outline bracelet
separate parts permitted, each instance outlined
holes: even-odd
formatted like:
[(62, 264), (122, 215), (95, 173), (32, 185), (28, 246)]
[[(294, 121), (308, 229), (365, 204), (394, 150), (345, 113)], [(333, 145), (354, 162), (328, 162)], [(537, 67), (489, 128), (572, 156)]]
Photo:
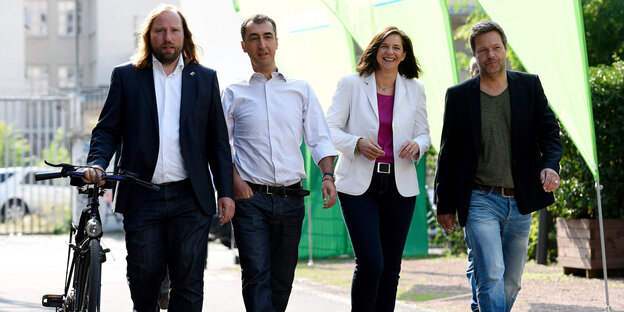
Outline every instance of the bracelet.
[(360, 140), (364, 139), (360, 137), (357, 141), (356, 144), (354, 153), (356, 154), (360, 152), (359, 149), (358, 145), (359, 145)]
[(328, 179), (330, 178), (326, 179), (323, 179), (322, 182), (326, 181), (330, 181), (330, 182), (334, 183), (336, 182), (332, 179)]
[[(324, 172), (322, 179), (322, 181), (329, 180), (333, 183), (335, 182), (335, 179), (334, 174), (335, 173), (327, 171), (329, 172)], [(325, 178), (328, 177), (330, 178)]]

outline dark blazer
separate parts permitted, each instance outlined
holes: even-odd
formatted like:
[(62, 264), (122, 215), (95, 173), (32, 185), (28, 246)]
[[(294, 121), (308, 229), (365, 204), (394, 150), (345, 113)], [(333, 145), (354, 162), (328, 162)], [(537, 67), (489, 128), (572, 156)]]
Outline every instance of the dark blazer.
[[(552, 204), (554, 200), (553, 194), (544, 192), (540, 179), (540, 171), (549, 167), (559, 173), (559, 164), (562, 154), (562, 146), (559, 134), (560, 129), (557, 119), (549, 106), (540, 81), (536, 75), (511, 71), (507, 71), (511, 110), (511, 166), (515, 195), (520, 213), (527, 214)], [(435, 183), (435, 200), (438, 214), (457, 213), (460, 224), (465, 227), (474, 181), (476, 176), (481, 139), (480, 82), (480, 75), (447, 89), (443, 127)]]
[[(180, 114), (180, 141), (181, 153), (196, 197), (205, 213), (212, 216), (215, 212), (215, 198), (211, 178), (212, 173), (219, 197), (233, 197), (233, 170), (228, 135), (221, 104), (219, 87), (215, 71), (195, 63), (190, 63), (183, 68)], [(120, 169), (124, 169), (138, 174), (141, 179), (151, 181), (157, 161), (159, 144), (158, 118), (152, 68), (138, 69), (131, 64), (123, 64), (113, 70), (109, 92), (97, 124), (93, 130), (87, 162), (92, 165), (99, 165), (106, 168), (118, 145), (121, 144), (121, 156), (118, 164)], [(116, 211), (129, 214), (138, 207), (135, 204), (146, 191), (139, 186), (128, 183), (119, 183), (116, 196)]]

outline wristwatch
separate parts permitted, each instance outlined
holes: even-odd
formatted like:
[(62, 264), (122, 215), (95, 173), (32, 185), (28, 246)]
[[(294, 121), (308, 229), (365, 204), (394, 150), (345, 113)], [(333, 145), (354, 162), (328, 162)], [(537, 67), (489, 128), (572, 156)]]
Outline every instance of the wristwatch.
[(327, 171), (329, 172), (324, 172), (323, 176), (323, 180), (325, 180), (325, 176), (327, 176), (331, 177), (331, 181), (334, 182), (334, 180), (335, 182), (334, 173)]

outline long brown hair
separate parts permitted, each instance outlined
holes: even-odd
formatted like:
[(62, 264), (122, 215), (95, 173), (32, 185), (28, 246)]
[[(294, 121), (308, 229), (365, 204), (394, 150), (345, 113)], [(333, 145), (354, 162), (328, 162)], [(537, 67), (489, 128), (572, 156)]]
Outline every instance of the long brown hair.
[(399, 35), (402, 41), (403, 49), (406, 53), (405, 59), (399, 64), (398, 70), (401, 75), (408, 79), (414, 78), (418, 78), (422, 73), (419, 63), (415, 57), (411, 40), (404, 32), (393, 26), (388, 26), (374, 36), (360, 58), (356, 67), (356, 71), (360, 73), (360, 76), (372, 74), (375, 70), (379, 69), (379, 65), (376, 59), (377, 53), (383, 41), (389, 36), (395, 34)]
[(189, 29), (185, 18), (180, 9), (171, 5), (161, 4), (151, 12), (148, 15), (145, 19), (137, 36), (137, 41), (138, 43), (133, 55), (130, 58), (134, 66), (141, 69), (151, 67), (152, 65), (152, 56), (150, 37), (150, 30), (155, 19), (161, 14), (166, 11), (171, 11), (177, 13), (180, 17), (182, 22), (184, 37), (183, 48), (182, 52), (185, 65), (189, 64), (190, 62), (199, 63), (199, 59), (197, 55), (197, 51), (200, 47), (195, 45), (192, 38), (192, 34)]

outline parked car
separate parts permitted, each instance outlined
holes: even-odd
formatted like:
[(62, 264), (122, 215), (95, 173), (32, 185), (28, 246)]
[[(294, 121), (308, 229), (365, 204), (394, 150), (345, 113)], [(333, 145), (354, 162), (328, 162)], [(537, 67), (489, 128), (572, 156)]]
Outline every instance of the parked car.
[(9, 168), (0, 168), (0, 221), (4, 222), (11, 219), (16, 220), (23, 218), (27, 214), (40, 214), (46, 206), (48, 208), (65, 204), (69, 204), (71, 197), (71, 190), (68, 179), (61, 179), (46, 181), (35, 181), (34, 177), (35, 173), (51, 172), (50, 168), (36, 167), (11, 167)]

